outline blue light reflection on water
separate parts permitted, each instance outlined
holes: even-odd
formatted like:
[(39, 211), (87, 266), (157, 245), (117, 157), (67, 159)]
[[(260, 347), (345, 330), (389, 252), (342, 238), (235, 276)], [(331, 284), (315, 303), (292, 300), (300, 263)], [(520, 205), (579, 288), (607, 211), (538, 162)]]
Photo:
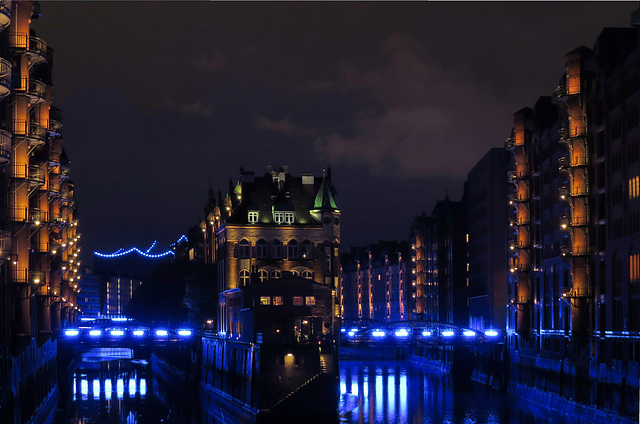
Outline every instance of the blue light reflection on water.
[(423, 423), (427, 424), (448, 423), (481, 424), (526, 424), (567, 423), (563, 417), (543, 415), (529, 404), (503, 393), (496, 392), (480, 384), (474, 385), (471, 391), (455, 392), (451, 379), (434, 371), (406, 363), (389, 361), (355, 361), (341, 360), (339, 387), (341, 398), (340, 406), (341, 416), (341, 423), (353, 424), (358, 423)]

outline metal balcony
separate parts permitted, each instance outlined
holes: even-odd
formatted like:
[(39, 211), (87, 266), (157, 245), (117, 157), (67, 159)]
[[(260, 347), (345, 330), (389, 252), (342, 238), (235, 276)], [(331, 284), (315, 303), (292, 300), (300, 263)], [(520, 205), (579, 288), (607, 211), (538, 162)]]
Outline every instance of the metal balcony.
[(29, 277), (28, 269), (26, 268), (12, 268), (11, 271), (11, 279), (13, 283), (27, 283), (29, 282), (28, 275)]
[(47, 240), (42, 240), (35, 244), (35, 249), (37, 253), (44, 254), (48, 254), (49, 252), (49, 241)]
[(31, 271), (29, 272), (29, 276), (30, 282), (31, 282), (35, 284), (45, 284), (46, 282), (47, 273), (43, 271)]
[(568, 229), (570, 226), (570, 219), (567, 217), (560, 218), (559, 226), (560, 224), (560, 229), (564, 230), (568, 230)]
[(0, 31), (1, 31), (9, 26), (11, 21), (11, 0), (0, 0)]
[(562, 156), (564, 157), (560, 157), (558, 161), (559, 169), (562, 170), (566, 170), (570, 169), (571, 165), (571, 161), (570, 157), (566, 156)]
[(515, 143), (515, 138), (513, 137), (508, 137), (505, 142), (505, 146), (507, 149), (511, 149), (515, 148), (516, 144)]
[(46, 98), (46, 84), (36, 79), (30, 78), (28, 82), (28, 86), (27, 95), (31, 104), (40, 104), (44, 102)]
[(49, 124), (49, 130), (54, 133), (59, 134), (63, 126), (61, 122), (54, 119), (50, 119)]
[(48, 221), (48, 211), (44, 211), (38, 208), (30, 208), (29, 211), (29, 220), (36, 225), (39, 225)]
[(573, 183), (572, 188), (570, 195), (572, 197), (578, 197), (587, 196), (589, 193), (589, 186), (586, 184), (574, 184)]
[(579, 227), (588, 226), (588, 220), (589, 222), (588, 216), (584, 215), (580, 215), (578, 216), (573, 216), (572, 218), (571, 225), (574, 227)]
[(29, 174), (28, 178), (29, 182), (37, 186), (43, 186), (46, 180), (46, 176), (45, 169), (39, 166), (35, 165), (29, 165)]
[(10, 220), (14, 222), (18, 222), (23, 223), (27, 221), (28, 217), (28, 208), (26, 207), (14, 207), (10, 209)]
[(588, 156), (579, 156), (577, 155), (572, 157), (571, 164), (572, 167), (579, 167), (588, 166), (589, 163)]
[(44, 127), (36, 123), (25, 121), (27, 120), (13, 120), (13, 131), (14, 138), (19, 139), (27, 139), (31, 148), (32, 147), (43, 145), (45, 142), (46, 131)]
[(29, 58), (30, 62), (30, 66), (39, 64), (45, 62), (46, 60), (47, 44), (41, 38), (31, 36), (29, 38), (28, 47), (26, 53)]
[(51, 195), (55, 196), (59, 196), (60, 194), (60, 184), (58, 176), (54, 174), (52, 174), (49, 179), (48, 190)]
[(561, 246), (561, 248), (560, 248), (562, 256), (569, 257), (588, 256), (589, 254), (589, 250), (588, 246), (581, 246), (573, 247), (573, 248), (569, 246)]
[(12, 67), (10, 62), (4, 58), (0, 58), (0, 99), (4, 98), (11, 93), (11, 75)]
[(561, 187), (559, 190), (559, 196), (561, 200), (567, 200), (570, 195), (570, 191), (568, 187)]
[(9, 168), (10, 170), (9, 177), (12, 179), (17, 179), (24, 180), (28, 178), (28, 165), (25, 163), (19, 163), (13, 162)]
[(5, 166), (10, 162), (11, 154), (11, 142), (12, 138), (11, 133), (0, 129), (0, 167)]
[(0, 230), (0, 261), (6, 261), (10, 259), (11, 249), (11, 238), (12, 234), (10, 231)]

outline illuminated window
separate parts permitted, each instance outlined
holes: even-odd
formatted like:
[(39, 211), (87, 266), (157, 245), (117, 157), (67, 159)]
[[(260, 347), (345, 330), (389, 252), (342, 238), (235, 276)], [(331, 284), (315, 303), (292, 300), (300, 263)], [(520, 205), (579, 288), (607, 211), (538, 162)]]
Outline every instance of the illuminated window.
[(298, 242), (294, 239), (295, 240), (291, 240), (288, 244), (288, 258), (291, 259), (297, 259), (299, 254), (299, 249)]
[(244, 269), (240, 271), (240, 279), (243, 286), (245, 286), (249, 284), (250, 276), (250, 274), (248, 270)]
[(636, 176), (628, 180), (628, 189), (629, 199), (634, 199), (640, 197), (640, 176)]
[(299, 306), (304, 305), (303, 301), (303, 297), (301, 296), (294, 296), (293, 299), (293, 305)]
[(277, 239), (276, 239), (271, 242), (271, 257), (274, 258), (281, 258), (282, 254), (282, 243)]
[(275, 270), (271, 271), (271, 278), (273, 279), (277, 279), (281, 278), (281, 271), (279, 270)]
[(264, 269), (260, 269), (258, 273), (260, 282), (265, 282), (269, 277), (269, 272)]
[(238, 257), (241, 258), (249, 258), (250, 256), (250, 244), (248, 240), (244, 239), (239, 242), (238, 247)]
[(258, 221), (258, 217), (259, 215), (258, 211), (249, 211), (248, 214), (248, 219), (249, 223), (255, 223)]
[(313, 279), (313, 272), (309, 270), (306, 270), (302, 272), (302, 278), (308, 279), (311, 280)]
[(314, 306), (315, 304), (315, 297), (313, 296), (306, 296), (305, 299), (305, 304), (308, 306)]
[(278, 224), (282, 224), (284, 221), (284, 212), (274, 212), (273, 214), (274, 218), (274, 222), (275, 222)]
[(274, 296), (273, 299), (273, 305), (283, 305), (283, 297), (281, 296)]
[(294, 212), (284, 212), (284, 222), (287, 224), (293, 224), (294, 222)]
[(262, 259), (266, 258), (267, 256), (268, 248), (266, 240), (262, 239), (261, 239), (257, 241), (256, 246), (256, 254), (257, 258)]
[(271, 305), (271, 298), (268, 296), (261, 296), (260, 299), (260, 304), (263, 305)]
[(629, 268), (630, 282), (635, 283), (640, 281), (640, 254), (629, 255)]

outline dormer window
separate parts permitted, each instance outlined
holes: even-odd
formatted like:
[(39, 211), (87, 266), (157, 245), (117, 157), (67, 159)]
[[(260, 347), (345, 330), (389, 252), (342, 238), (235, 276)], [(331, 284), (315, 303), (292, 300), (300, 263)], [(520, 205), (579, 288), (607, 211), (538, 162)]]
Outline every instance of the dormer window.
[(287, 224), (293, 224), (294, 222), (294, 212), (284, 212), (284, 222)]
[(274, 222), (278, 224), (282, 224), (284, 222), (285, 218), (285, 213), (283, 212), (274, 212)]
[(258, 221), (259, 214), (258, 211), (249, 211), (248, 214), (248, 222), (252, 224), (257, 223)]

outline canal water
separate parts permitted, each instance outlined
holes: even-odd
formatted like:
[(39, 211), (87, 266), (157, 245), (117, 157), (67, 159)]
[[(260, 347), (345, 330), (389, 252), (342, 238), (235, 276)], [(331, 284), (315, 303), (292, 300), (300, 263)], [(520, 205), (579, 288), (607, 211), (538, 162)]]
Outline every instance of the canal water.
[[(361, 361), (341, 360), (340, 365), (339, 394), (340, 423), (427, 423), (496, 424), (571, 423), (564, 417), (546, 413), (525, 402), (491, 390), (479, 383), (464, 391), (456, 391), (450, 378), (423, 367), (392, 361)], [(61, 394), (54, 424), (89, 424), (116, 423), (139, 424), (147, 423), (206, 424), (231, 423), (212, 416), (207, 406), (198, 399), (197, 390), (182, 381), (172, 380), (148, 359), (134, 359), (128, 349), (106, 349), (91, 351), (79, 358), (75, 368), (66, 381), (59, 382)]]

